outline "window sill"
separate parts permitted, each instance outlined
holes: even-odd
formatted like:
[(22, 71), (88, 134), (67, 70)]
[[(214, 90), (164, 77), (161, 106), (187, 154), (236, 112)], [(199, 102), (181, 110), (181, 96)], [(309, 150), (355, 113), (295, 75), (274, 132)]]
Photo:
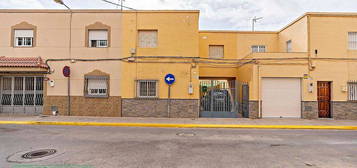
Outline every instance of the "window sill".
[(86, 47), (89, 48), (110, 48), (108, 47)]
[(158, 97), (135, 97), (135, 99), (144, 100), (157, 100), (160, 98)]
[(34, 48), (34, 46), (13, 46), (13, 48)]
[(98, 96), (100, 95), (96, 96), (98, 95), (86, 95), (83, 97), (88, 98), (98, 98), (105, 99), (110, 97), (108, 95), (102, 96)]

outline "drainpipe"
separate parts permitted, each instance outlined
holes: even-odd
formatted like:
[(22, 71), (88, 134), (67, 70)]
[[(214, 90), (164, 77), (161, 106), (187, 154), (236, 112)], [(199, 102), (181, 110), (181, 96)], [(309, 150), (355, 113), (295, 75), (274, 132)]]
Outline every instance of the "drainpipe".
[[(70, 13), (70, 22), (69, 27), (70, 25), (69, 36), (69, 58), (72, 59), (71, 53), (72, 47), (72, 18), (73, 14), (72, 10), (68, 7), (67, 7)], [(71, 81), (70, 80), (70, 75), (68, 78), (68, 116), (72, 115), (71, 114), (71, 89), (70, 85)]]
[(261, 100), (261, 81), (260, 70), (261, 68), (259, 64), (257, 65), (258, 75), (258, 118), (262, 118), (262, 114), (261, 105), (262, 101)]

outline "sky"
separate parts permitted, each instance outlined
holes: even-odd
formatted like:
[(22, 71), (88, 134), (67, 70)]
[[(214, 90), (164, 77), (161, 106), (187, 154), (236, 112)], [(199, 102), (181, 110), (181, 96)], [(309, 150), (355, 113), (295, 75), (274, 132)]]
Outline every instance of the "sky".
[[(200, 30), (237, 30), (242, 31), (251, 30), (251, 19), (256, 16), (264, 18), (256, 23), (255, 30), (266, 31), (275, 31), (282, 28), (306, 12), (357, 12), (357, 0), (125, 0), (124, 5), (137, 9), (148, 9), (152, 10), (159, 9), (171, 9), (200, 10)], [(64, 9), (64, 7), (53, 2), (53, 0), (0, 0), (0, 9)], [(73, 9), (116, 9), (116, 6), (106, 3), (101, 0), (62, 0)], [(118, 2), (118, 0), (108, 0), (114, 2)]]

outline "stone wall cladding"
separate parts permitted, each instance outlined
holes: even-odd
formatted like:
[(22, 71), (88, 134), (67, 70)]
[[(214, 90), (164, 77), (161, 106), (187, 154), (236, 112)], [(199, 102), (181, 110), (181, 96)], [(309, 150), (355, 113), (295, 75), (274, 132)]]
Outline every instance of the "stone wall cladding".
[[(92, 116), (115, 117), (121, 117), (121, 97), (117, 96), (111, 96), (107, 98), (90, 98), (82, 96), (71, 96), (71, 116)], [(45, 98), (44, 105), (43, 114), (48, 115), (52, 115), (51, 106), (57, 106), (58, 108), (59, 115), (68, 115), (67, 110), (67, 106), (68, 100), (66, 96), (46, 96)]]
[[(167, 107), (168, 99), (141, 99), (135, 98), (133, 99), (122, 99), (122, 115), (125, 117), (161, 117), (163, 118), (168, 117), (168, 112)], [(170, 118), (197, 118), (199, 113), (199, 100), (195, 99), (170, 99)]]
[(340, 102), (334, 101), (336, 102), (332, 102), (332, 115), (334, 119), (347, 120), (357, 120), (357, 102), (353, 102), (341, 101)]
[(318, 102), (316, 101), (302, 101), (302, 118), (305, 119), (317, 119), (318, 117)]
[(257, 101), (249, 101), (249, 118), (254, 119), (258, 119), (259, 117), (259, 109), (258, 111), (259, 107), (259, 102)]

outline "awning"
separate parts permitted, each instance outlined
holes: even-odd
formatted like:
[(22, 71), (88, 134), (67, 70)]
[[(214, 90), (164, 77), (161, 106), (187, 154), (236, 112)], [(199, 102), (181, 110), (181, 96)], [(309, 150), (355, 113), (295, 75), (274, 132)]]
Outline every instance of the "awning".
[(43, 68), (48, 69), (48, 67), (43, 61), (41, 58), (42, 57), (9, 57), (1, 56), (0, 59), (0, 67), (6, 67), (23, 68)]

